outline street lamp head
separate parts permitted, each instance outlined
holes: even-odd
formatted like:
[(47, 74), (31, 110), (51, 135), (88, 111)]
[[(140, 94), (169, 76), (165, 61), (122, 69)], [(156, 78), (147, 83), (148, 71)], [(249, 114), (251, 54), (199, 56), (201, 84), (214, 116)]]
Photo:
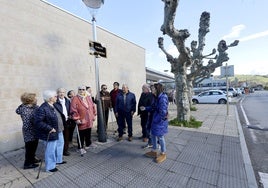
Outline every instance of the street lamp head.
[(100, 8), (103, 3), (104, 5), (104, 0), (82, 0), (85, 5), (89, 8), (95, 9), (99, 9)]

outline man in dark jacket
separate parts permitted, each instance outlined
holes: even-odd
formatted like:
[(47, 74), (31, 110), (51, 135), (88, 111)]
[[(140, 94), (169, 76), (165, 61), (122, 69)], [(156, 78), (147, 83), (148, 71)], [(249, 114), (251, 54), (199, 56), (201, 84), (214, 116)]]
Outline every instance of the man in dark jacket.
[(54, 103), (54, 106), (60, 114), (61, 116), (64, 127), (63, 133), (64, 141), (63, 155), (65, 156), (69, 156), (70, 154), (68, 150), (69, 148), (69, 129), (68, 125), (71, 124), (68, 122), (72, 120), (68, 118), (72, 116), (70, 116), (70, 102), (65, 96), (66, 92), (64, 88), (59, 88), (57, 91), (57, 95), (58, 95), (56, 103)]
[(108, 120), (109, 116), (109, 109), (113, 108), (112, 107), (111, 99), (110, 94), (107, 90), (107, 85), (103, 84), (101, 86), (100, 97), (102, 106), (103, 114), (103, 118), (105, 121), (105, 131), (107, 131)]
[(148, 142), (148, 138), (149, 136), (147, 134), (146, 126), (148, 119), (149, 112), (145, 110), (143, 111), (139, 108), (143, 106), (144, 107), (150, 106), (152, 103), (153, 96), (151, 92), (150, 91), (150, 86), (148, 84), (144, 84), (142, 87), (142, 92), (139, 100), (138, 107), (138, 115), (140, 115), (142, 131), (142, 138), (144, 142)]
[(116, 117), (118, 118), (118, 133), (119, 133), (118, 137), (118, 141), (121, 141), (122, 139), (124, 126), (126, 120), (126, 122), (128, 126), (128, 140), (131, 141), (132, 141), (132, 118), (134, 114), (136, 111), (136, 99), (134, 93), (130, 92), (128, 86), (125, 84), (123, 84), (122, 87), (122, 93), (119, 93), (116, 99), (115, 110)]

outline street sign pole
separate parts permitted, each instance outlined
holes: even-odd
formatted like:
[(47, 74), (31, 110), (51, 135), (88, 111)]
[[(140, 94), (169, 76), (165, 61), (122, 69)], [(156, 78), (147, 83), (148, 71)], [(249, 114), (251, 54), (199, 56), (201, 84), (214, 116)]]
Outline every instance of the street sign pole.
[[(95, 54), (94, 56), (95, 67), (96, 85), (96, 94), (97, 92), (95, 103), (96, 101), (97, 111), (97, 123), (98, 137), (98, 141), (101, 142), (106, 142), (107, 140), (106, 136), (104, 122), (105, 124), (103, 117), (103, 111), (100, 98), (100, 91), (99, 74), (99, 67), (98, 60)], [(93, 40), (95, 41), (97, 40), (96, 29), (96, 20), (94, 16), (92, 16), (92, 20), (93, 34)]]
[(227, 100), (227, 117), (229, 114), (229, 89), (228, 74), (228, 67), (226, 62), (226, 68), (225, 66), (226, 71), (225, 69), (226, 82), (226, 86)]
[[(99, 66), (98, 61), (96, 55), (94, 55), (95, 69), (96, 90), (96, 99), (97, 113), (97, 117), (98, 135), (98, 141), (101, 142), (105, 142), (107, 141), (106, 136), (104, 123), (103, 112), (100, 97), (100, 92), (99, 73)], [(101, 7), (101, 6), (104, 2), (104, 0), (82, 0), (87, 7), (92, 10), (96, 10)], [(94, 11), (92, 13), (92, 21), (93, 39), (95, 43), (97, 41), (96, 28), (96, 21)]]

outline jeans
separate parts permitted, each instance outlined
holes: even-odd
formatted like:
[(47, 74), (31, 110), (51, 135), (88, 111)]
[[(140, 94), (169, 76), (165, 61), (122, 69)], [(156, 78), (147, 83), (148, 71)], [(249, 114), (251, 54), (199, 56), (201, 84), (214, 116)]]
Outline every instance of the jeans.
[(58, 138), (56, 148), (56, 163), (61, 163), (63, 158), (64, 141), (63, 133), (64, 132), (59, 132), (58, 134)]
[(157, 148), (157, 141), (158, 139), (161, 149), (161, 153), (165, 153), (166, 151), (166, 147), (165, 140), (164, 136), (159, 136), (151, 135), (153, 147), (153, 150), (156, 150)]
[(53, 140), (51, 141), (47, 141), (49, 142), (44, 141), (44, 147), (46, 147), (45, 154), (45, 165), (46, 171), (48, 171), (54, 169), (56, 166), (56, 152), (57, 144), (57, 140)]

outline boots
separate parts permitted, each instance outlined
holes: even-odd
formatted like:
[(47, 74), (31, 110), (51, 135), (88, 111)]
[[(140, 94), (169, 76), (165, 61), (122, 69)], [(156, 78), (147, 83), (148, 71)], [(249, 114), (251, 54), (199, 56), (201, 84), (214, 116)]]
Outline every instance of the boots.
[(166, 154), (165, 153), (161, 153), (156, 159), (156, 163), (160, 163), (166, 160)]
[(157, 156), (157, 152), (155, 151), (152, 151), (145, 153), (145, 156), (152, 158), (156, 158)]

